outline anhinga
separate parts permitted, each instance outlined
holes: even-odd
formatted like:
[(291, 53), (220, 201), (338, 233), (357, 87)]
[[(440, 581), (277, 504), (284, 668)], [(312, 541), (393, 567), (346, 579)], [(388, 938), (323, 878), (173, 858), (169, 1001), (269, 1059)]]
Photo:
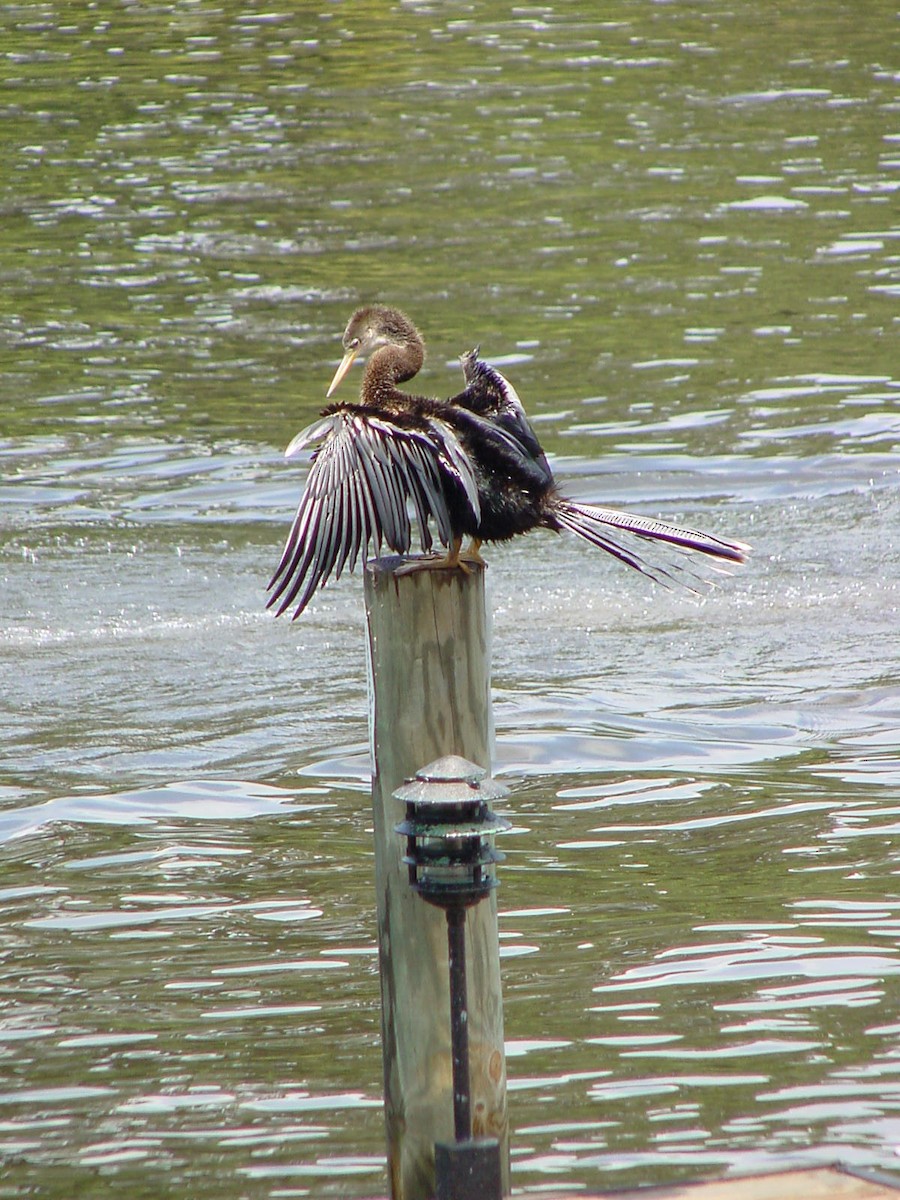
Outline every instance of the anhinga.
[[(384, 542), (397, 554), (408, 554), (412, 540), (410, 509), (416, 514), (423, 557), (400, 570), (462, 568), (481, 560), (479, 549), (483, 542), (502, 541), (538, 527), (571, 531), (657, 581), (673, 578), (668, 569), (645, 563), (636, 548), (640, 540), (662, 542), (729, 562), (744, 562), (748, 546), (651, 519), (569, 500), (560, 493), (546, 458), (512, 385), (473, 351), (461, 357), (466, 389), (446, 401), (403, 393), (397, 385), (413, 378), (424, 362), (424, 342), (409, 318), (394, 308), (374, 304), (356, 310), (342, 336), (345, 353), (327, 392), (330, 398), (360, 354), (368, 357), (358, 403), (333, 403), (287, 446), (287, 457), (314, 446), (313, 462), (282, 557), (268, 588), (279, 615), (294, 604), (295, 619), (307, 605), (316, 589), (373, 546), (377, 554)], [(432, 556), (432, 523), (446, 554)], [(472, 539), (466, 550), (461, 549), (464, 536)]]

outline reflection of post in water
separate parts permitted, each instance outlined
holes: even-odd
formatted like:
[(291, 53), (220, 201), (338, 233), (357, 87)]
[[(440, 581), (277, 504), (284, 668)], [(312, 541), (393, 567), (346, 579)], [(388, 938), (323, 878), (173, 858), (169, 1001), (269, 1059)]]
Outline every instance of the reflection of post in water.
[[(394, 574), (400, 559), (370, 563), (365, 571), (371, 699), (370, 724), (374, 764), (373, 799), (388, 1163), (393, 1200), (422, 1200), (435, 1194), (435, 1143), (451, 1144), (466, 1120), (459, 1103), (455, 1125), (447, 919), (437, 906), (423, 902), (410, 885), (404, 854), (408, 848), (396, 829), (405, 808), (392, 794), (422, 767), (450, 754), (487, 767), (490, 763), (490, 680), (483, 569)], [(508, 1131), (496, 896), (488, 887), (486, 897), (451, 919), (456, 969), (462, 965), (458, 936), (464, 932), (467, 986), (464, 990), (471, 1132), (477, 1138), (495, 1138), (499, 1144), (502, 1186), (508, 1192)]]

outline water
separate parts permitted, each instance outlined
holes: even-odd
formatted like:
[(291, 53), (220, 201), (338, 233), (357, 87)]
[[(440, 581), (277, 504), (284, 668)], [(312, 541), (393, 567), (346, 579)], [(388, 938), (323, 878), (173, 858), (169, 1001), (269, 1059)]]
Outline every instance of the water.
[(321, 405), (349, 311), (372, 297), (406, 306), (430, 340), (422, 388), (446, 395), (457, 387), (456, 354), (476, 343), (515, 380), (568, 492), (752, 541), (754, 562), (703, 601), (651, 587), (570, 540), (542, 534), (490, 552), (498, 771), (514, 791), (500, 903), (515, 1186), (524, 1193), (655, 1182), (835, 1159), (896, 1172), (900, 1140), (899, 627), (900, 387), (896, 366), (900, 135), (888, 5), (780, 4), (764, 23), (728, 6), (606, 5), (341, 5), (263, 10), (225, 2), (92, 9), (62, 2), (8, 7), (3, 18), (0, 229), (0, 460), (2, 995), (0, 1015), (0, 1195), (372, 1196), (385, 1188), (360, 580), (330, 586), (297, 624), (271, 621), (261, 604), (303, 477), (280, 450)]

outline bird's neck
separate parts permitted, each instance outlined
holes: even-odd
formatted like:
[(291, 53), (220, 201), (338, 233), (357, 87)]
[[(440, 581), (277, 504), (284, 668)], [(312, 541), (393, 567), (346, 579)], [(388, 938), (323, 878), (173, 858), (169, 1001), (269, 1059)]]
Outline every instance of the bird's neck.
[(413, 343), (401, 347), (394, 345), (384, 346), (371, 355), (365, 369), (361, 392), (362, 403), (375, 406), (402, 400), (404, 394), (395, 386), (412, 378), (418, 373), (424, 361), (424, 352), (422, 346)]

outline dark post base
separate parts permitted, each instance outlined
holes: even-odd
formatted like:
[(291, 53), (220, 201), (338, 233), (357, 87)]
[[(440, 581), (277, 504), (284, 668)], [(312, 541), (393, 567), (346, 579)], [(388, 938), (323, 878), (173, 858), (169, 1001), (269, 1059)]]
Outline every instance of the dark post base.
[(435, 1143), (436, 1200), (503, 1200), (500, 1143), (494, 1139), (478, 1139), (453, 1144)]

